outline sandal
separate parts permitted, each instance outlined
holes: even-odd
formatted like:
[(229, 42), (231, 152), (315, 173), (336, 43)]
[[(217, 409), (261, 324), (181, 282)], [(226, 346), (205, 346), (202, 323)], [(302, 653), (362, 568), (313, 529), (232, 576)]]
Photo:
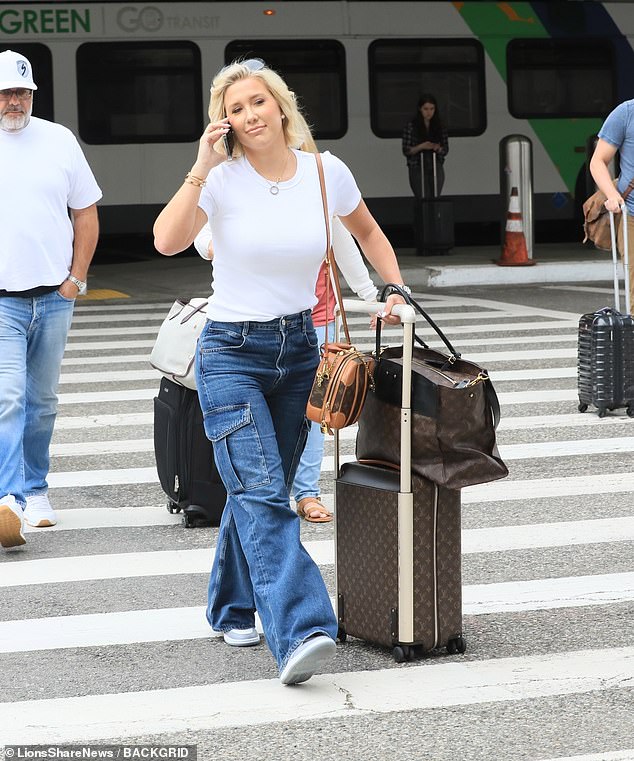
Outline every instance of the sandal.
[[(299, 500), (297, 504), (297, 514), (302, 518), (308, 522), (315, 523), (324, 523), (333, 521), (333, 513), (328, 510), (322, 505), (319, 497), (308, 497)], [(320, 513), (317, 515), (314, 513)]]

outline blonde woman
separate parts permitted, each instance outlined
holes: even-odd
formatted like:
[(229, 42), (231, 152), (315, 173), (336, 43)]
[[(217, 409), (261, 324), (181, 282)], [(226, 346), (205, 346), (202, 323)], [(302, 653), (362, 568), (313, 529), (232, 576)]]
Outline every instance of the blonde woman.
[[(324, 437), (319, 424), (312, 422), (310, 426), (305, 446), (295, 474), (292, 490), (300, 517), (311, 523), (327, 523), (333, 521), (333, 513), (321, 502), (319, 484), (324, 447)], [(370, 305), (375, 306), (377, 291), (353, 238), (338, 218), (334, 217), (332, 221), (332, 247), (338, 268), (352, 290)], [(330, 341), (334, 341), (335, 325), (334, 321), (335, 299), (334, 287), (330, 289), (330, 301), (326, 304), (325, 269), (321, 266), (316, 285), (317, 304), (313, 308), (311, 315), (319, 346), (324, 342), (327, 334)], [(212, 234), (208, 222), (194, 239), (194, 245), (200, 256), (210, 261), (213, 257)], [(305, 125), (306, 136), (300, 149), (317, 154), (317, 148), (307, 125)]]
[[(214, 254), (214, 290), (208, 305), (208, 321), (200, 337), (196, 368), (198, 389), (207, 435), (213, 443), (217, 466), (228, 493), (210, 579), (207, 614), (211, 628), (222, 632), (228, 645), (256, 645), (255, 616), (256, 608), (284, 685), (306, 681), (334, 656), (337, 621), (320, 571), (300, 542), (298, 516), (289, 506), (289, 491), (307, 433), (304, 412), (318, 360), (318, 344), (311, 318), (316, 283), (325, 248), (325, 230), (319, 182), (314, 154), (296, 150), (304, 141), (304, 121), (284, 80), (260, 61), (245, 61), (226, 66), (213, 80), (209, 111), (210, 123), (201, 138), (195, 163), (180, 188), (158, 217), (154, 229), (156, 248), (168, 256), (188, 248), (206, 222), (212, 227)], [(403, 283), (393, 249), (367, 210), (349, 169), (331, 154), (322, 155), (330, 213), (339, 216), (384, 281)], [(399, 322), (390, 310), (401, 298), (391, 295), (384, 306), (385, 322)], [(231, 129), (233, 141), (232, 160), (228, 161), (223, 139)]]

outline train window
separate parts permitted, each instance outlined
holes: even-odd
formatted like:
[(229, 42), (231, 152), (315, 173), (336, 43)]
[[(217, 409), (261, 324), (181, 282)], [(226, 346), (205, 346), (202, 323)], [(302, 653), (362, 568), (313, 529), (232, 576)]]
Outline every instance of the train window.
[(155, 143), (190, 142), (198, 139), (203, 131), (200, 49), (192, 42), (154, 42), (86, 43), (77, 49), (77, 77), (79, 112), (79, 132), (82, 139), (89, 144)]
[(605, 117), (614, 106), (616, 99), (616, 87), (614, 54), (611, 43), (607, 40), (533, 39), (514, 39), (507, 45), (507, 72), (509, 112), (516, 118)]
[(45, 45), (40, 43), (21, 43), (17, 42), (0, 46), (0, 53), (8, 49), (25, 56), (31, 64), (34, 81), (38, 88), (34, 95), (33, 102), (33, 115), (50, 121), (54, 121), (52, 60), (51, 50)]
[(482, 45), (476, 40), (452, 40), (412, 38), (403, 40), (379, 39), (371, 43), (368, 50), (370, 86), (370, 113), (372, 130), (379, 137), (390, 138), (401, 137), (404, 126), (414, 115), (419, 95), (423, 92), (432, 93), (438, 101), (439, 109), (450, 136), (470, 136), (482, 134), (486, 128), (484, 57)]
[(225, 50), (225, 60), (227, 64), (234, 60), (252, 57), (262, 58), (272, 68), (280, 73), (290, 87), (297, 95), (298, 101), (316, 139), (334, 139), (342, 137), (347, 132), (347, 107), (345, 51), (341, 43), (334, 41), (309, 39), (311, 40), (275, 41), (259, 40), (255, 41), (237, 40), (228, 44)]

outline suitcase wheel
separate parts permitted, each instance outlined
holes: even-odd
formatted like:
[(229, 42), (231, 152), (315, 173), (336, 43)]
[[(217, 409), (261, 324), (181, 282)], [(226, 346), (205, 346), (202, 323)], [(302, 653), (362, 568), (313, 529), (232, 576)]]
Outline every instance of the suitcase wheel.
[(183, 510), (183, 524), (185, 528), (209, 527), (213, 524), (206, 510), (200, 506), (191, 504)]
[(628, 417), (633, 418), (634, 416), (634, 407), (630, 406), (628, 406), (626, 411), (628, 416)]
[(169, 499), (166, 506), (167, 510), (170, 514), (179, 513), (181, 509), (178, 504), (177, 504), (170, 500)]
[(446, 647), (448, 654), (464, 653), (466, 650), (466, 642), (462, 636), (458, 636), (458, 637), (448, 640)]
[(606, 412), (607, 412), (606, 408), (600, 408), (598, 411), (598, 416), (599, 418), (603, 418), (606, 416)]
[(347, 639), (347, 634), (345, 630), (343, 627), (339, 627), (337, 633), (337, 639), (342, 643), (346, 641)]
[(400, 663), (405, 662), (406, 659), (405, 650), (402, 646), (394, 646), (392, 653), (395, 662)]
[(396, 663), (402, 663), (406, 661), (413, 661), (416, 656), (415, 648), (413, 646), (403, 645), (398, 645), (393, 648), (392, 654), (394, 659)]
[(582, 413), (586, 412), (588, 408), (588, 405), (584, 403), (579, 403), (578, 407), (578, 411)]

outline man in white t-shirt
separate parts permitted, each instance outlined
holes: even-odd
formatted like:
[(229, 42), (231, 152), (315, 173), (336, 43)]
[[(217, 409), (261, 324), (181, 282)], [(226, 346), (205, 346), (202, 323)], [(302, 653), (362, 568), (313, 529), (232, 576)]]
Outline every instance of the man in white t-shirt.
[(23, 522), (39, 527), (53, 526), (57, 521), (48, 499), (49, 447), (56, 415), (58, 383), (61, 363), (76, 296), (86, 290), (87, 271), (98, 240), (98, 220), (96, 204), (102, 194), (74, 135), (66, 127), (31, 116), (35, 86), (29, 60), (12, 50), (0, 52), (0, 165), (3, 171), (0, 186), (0, 354), (0, 546), (8, 548), (24, 545)]

